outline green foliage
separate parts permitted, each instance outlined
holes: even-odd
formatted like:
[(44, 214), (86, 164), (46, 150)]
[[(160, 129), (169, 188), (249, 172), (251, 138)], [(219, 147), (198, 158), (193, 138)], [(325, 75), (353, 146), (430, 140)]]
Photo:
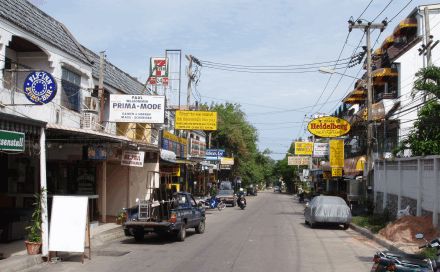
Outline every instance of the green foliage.
[(257, 147), (258, 134), (256, 129), (247, 121), (244, 113), (241, 109), (239, 104), (224, 103), (226, 104), (213, 104), (208, 108), (205, 104), (203, 107), (218, 113), (218, 130), (212, 133), (212, 147), (224, 148), (228, 155), (233, 155), (235, 160), (232, 175), (241, 177), (243, 182), (242, 186), (245, 187), (250, 184), (262, 184), (268, 181), (272, 176), (272, 169), (275, 162), (269, 157), (270, 151), (268, 150), (260, 152)]
[(34, 196), (34, 200), (33, 207), (34, 205), (34, 210), (31, 217), (31, 224), (25, 228), (27, 231), (28, 237), (28, 241), (31, 242), (41, 242), (41, 235), (42, 229), (41, 231), (42, 219), (41, 215), (42, 205), (41, 207), (42, 203), (43, 194), (47, 193), (46, 192), (46, 189), (42, 189), (42, 193), (35, 193)]
[(423, 257), (435, 260), (436, 258), (437, 260), (437, 249), (435, 248), (425, 248), (421, 250), (420, 253)]
[(440, 99), (440, 67), (432, 66), (428, 66), (430, 67), (423, 68), (418, 71), (415, 75), (417, 78), (415, 82), (414, 83), (414, 91), (417, 92), (421, 91), (435, 96)]
[(363, 227), (369, 229), (372, 233), (377, 233), (383, 228), (390, 222), (390, 218), (388, 213), (384, 212), (383, 214), (377, 214), (361, 216), (354, 216), (352, 219), (352, 223), (358, 226)]

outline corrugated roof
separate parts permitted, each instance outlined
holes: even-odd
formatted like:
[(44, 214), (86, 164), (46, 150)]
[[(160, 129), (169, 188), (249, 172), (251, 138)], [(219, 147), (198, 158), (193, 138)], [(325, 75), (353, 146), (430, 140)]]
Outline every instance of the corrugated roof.
[(62, 50), (80, 60), (86, 63), (90, 63), (85, 54), (81, 50), (76, 41), (64, 25), (48, 15), (27, 1), (25, 0), (0, 0), (0, 16), (15, 25), (16, 25), (24, 30), (33, 34), (47, 42)]

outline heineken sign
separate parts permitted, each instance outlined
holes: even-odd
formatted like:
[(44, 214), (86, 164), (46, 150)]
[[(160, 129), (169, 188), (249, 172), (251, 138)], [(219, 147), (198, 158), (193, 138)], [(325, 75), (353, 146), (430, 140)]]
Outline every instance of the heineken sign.
[(0, 150), (9, 151), (24, 151), (25, 149), (25, 135), (24, 133), (14, 132), (10, 131), (0, 130)]

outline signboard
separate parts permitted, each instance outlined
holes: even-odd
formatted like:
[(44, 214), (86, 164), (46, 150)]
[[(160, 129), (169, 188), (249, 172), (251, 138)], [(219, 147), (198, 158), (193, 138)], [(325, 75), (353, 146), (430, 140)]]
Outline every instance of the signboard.
[(312, 155), (313, 153), (313, 142), (295, 142), (295, 155)]
[(167, 166), (162, 166), (161, 164), (160, 168), (160, 172), (170, 174), (170, 175), (180, 177), (181, 175), (180, 167), (179, 165)]
[(51, 215), (49, 238), (49, 251), (74, 252), (80, 253), (84, 252), (85, 244), (87, 221), (88, 197), (84, 196), (57, 196), (53, 196)]
[(327, 116), (328, 117), (322, 117), (314, 119), (308, 123), (308, 131), (312, 134), (321, 137), (329, 138), (338, 137), (344, 135), (350, 131), (350, 123), (345, 120), (340, 118)]
[(175, 129), (188, 130), (208, 130), (210, 131), (217, 130), (217, 112), (203, 111), (185, 111), (177, 110), (175, 118)]
[(169, 78), (167, 77), (149, 77), (147, 81), (148, 84), (155, 85), (159, 85), (168, 86)]
[(206, 143), (203, 141), (197, 140), (193, 138), (191, 138), (190, 141), (190, 155), (195, 157), (204, 158), (206, 155)]
[(0, 150), (8, 151), (12, 151), (23, 152), (25, 149), (25, 135), (26, 134), (17, 132), (2, 130), (0, 130)]
[(163, 149), (174, 152), (175, 153), (177, 157), (184, 158), (186, 157), (187, 149), (187, 139), (185, 138), (179, 137), (167, 131), (163, 131), (162, 134), (162, 149)]
[(144, 158), (145, 152), (143, 151), (136, 151), (124, 150), (122, 154), (121, 163), (121, 165), (127, 166), (142, 167), (143, 167), (144, 163)]
[(26, 98), (30, 101), (35, 104), (40, 105), (46, 104), (53, 100), (56, 94), (57, 90), (57, 85), (55, 80), (50, 73), (43, 71), (34, 71), (27, 75), (27, 76), (24, 80), (24, 84), (23, 88)]
[(338, 167), (336, 168), (332, 167), (332, 169), (331, 176), (334, 177), (342, 177), (342, 170), (343, 168)]
[(338, 167), (343, 168), (344, 166), (344, 140), (331, 140), (329, 141), (330, 153), (330, 165), (333, 169), (333, 167)]
[(110, 94), (110, 101), (109, 105), (110, 109), (109, 114), (109, 122), (145, 123), (156, 123), (160, 124), (164, 123), (165, 107), (165, 96), (137, 95), (128, 95)]
[(324, 157), (329, 155), (329, 147), (328, 143), (314, 143), (313, 156), (314, 157)]
[(288, 156), (288, 165), (309, 165), (310, 163), (310, 157), (304, 156)]
[(234, 158), (232, 157), (223, 157), (222, 159), (221, 157), (220, 164), (223, 165), (234, 165)]
[(220, 167), (221, 170), (231, 170), (232, 169), (232, 165), (227, 165), (221, 164)]
[(214, 161), (219, 160), (224, 156), (225, 152), (225, 150), (221, 149), (207, 149), (205, 159), (209, 161)]
[(92, 160), (106, 160), (107, 158), (107, 151), (105, 147), (103, 146), (86, 146), (83, 148), (83, 152), (85, 159)]
[(303, 169), (303, 176), (304, 178), (308, 178), (309, 176), (309, 169)]
[(162, 57), (153, 57), (151, 58), (150, 59), (150, 77), (154, 77), (158, 78), (163, 77), (168, 77), (168, 58)]

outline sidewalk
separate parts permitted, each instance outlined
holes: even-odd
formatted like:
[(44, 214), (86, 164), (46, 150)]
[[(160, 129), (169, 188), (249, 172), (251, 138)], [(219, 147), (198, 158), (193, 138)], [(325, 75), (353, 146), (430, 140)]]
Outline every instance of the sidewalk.
[[(26, 269), (43, 262), (41, 254), (37, 255), (28, 255), (25, 248), (24, 241), (21, 240), (10, 243), (4, 244), (0, 244), (0, 252), (4, 253), (5, 260), (0, 260), (0, 272), (7, 272), (20, 271)], [(104, 243), (124, 237), (124, 233), (121, 225), (118, 225), (114, 223), (107, 223), (91, 228), (91, 244), (92, 248), (102, 246)]]

